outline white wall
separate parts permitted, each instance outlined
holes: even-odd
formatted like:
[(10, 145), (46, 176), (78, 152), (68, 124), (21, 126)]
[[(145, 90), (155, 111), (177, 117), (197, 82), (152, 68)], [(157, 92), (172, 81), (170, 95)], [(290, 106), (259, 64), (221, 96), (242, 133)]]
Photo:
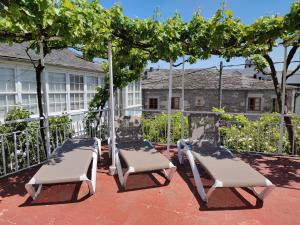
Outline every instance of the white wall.
[[(50, 115), (55, 115), (60, 114), (63, 112), (74, 113), (87, 110), (88, 108), (88, 96), (92, 96), (91, 95), (96, 92), (87, 89), (87, 76), (96, 77), (95, 79), (97, 82), (97, 86), (101, 84), (104, 74), (102, 73), (98, 73), (85, 70), (75, 69), (63, 67), (58, 66), (46, 65), (45, 75), (46, 81), (46, 87), (49, 94), (47, 96), (49, 104), (49, 95), (50, 97), (49, 88), (49, 73), (61, 73), (65, 74), (66, 85), (62, 95), (66, 94), (66, 105), (65, 110), (61, 111), (61, 110), (50, 113)], [(15, 95), (15, 106), (20, 106), (25, 104), (25, 100), (24, 96), (28, 94), (36, 95), (36, 90), (32, 89), (29, 93), (25, 92), (24, 88), (22, 89), (22, 76), (25, 75), (21, 72), (24, 70), (29, 70), (35, 73), (32, 63), (21, 62), (17, 61), (4, 60), (0, 60), (0, 68), (10, 68), (14, 70), (15, 91), (4, 92), (3, 86), (0, 86), (3, 89), (0, 89), (0, 97), (2, 96), (3, 101), (3, 96), (7, 96), (13, 94)], [(83, 99), (84, 105), (81, 109), (77, 110), (72, 110), (70, 105), (70, 101), (72, 96), (70, 96), (70, 74), (74, 75), (78, 75), (83, 76), (84, 86), (82, 94), (83, 94)], [(55, 94), (52, 90), (52, 96)], [(3, 117), (1, 116), (0, 120), (3, 120)]]

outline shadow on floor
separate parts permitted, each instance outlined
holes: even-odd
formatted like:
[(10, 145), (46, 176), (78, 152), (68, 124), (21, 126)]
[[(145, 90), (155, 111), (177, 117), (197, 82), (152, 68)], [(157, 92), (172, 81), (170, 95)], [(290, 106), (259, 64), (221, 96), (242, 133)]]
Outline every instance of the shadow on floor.
[(52, 185), (44, 185), (41, 192), (38, 196), (34, 201), (31, 197), (28, 197), (26, 201), (22, 204), (18, 206), (21, 207), (36, 206), (45, 205), (63, 204), (72, 203), (76, 203), (81, 202), (85, 200), (90, 197), (90, 196), (89, 192), (85, 190), (85, 194), (82, 194), (80, 190), (81, 190), (82, 182), (79, 182), (75, 183), (58, 184)]
[[(184, 164), (180, 165), (176, 156), (173, 161), (177, 167), (177, 171), (178, 173), (188, 186), (191, 191), (198, 202), (200, 211), (211, 211), (234, 210), (245, 210), (262, 208), (263, 202), (255, 197), (250, 193), (241, 193), (237, 190), (233, 188), (220, 188), (216, 189), (210, 197), (207, 204), (201, 199), (197, 191), (193, 175), (191, 170), (187, 159), (184, 159)], [(199, 165), (197, 165), (199, 171), (202, 176), (202, 180), (206, 193), (213, 183), (213, 182), (209, 177)], [(254, 201), (249, 202), (242, 194), (251, 194), (251, 199)]]
[(258, 154), (253, 154), (241, 153), (237, 155), (241, 158), (241, 159), (250, 164), (250, 165), (269, 179), (270, 179), (273, 184), (278, 187), (295, 189), (300, 191), (300, 176), (299, 172), (300, 168), (300, 158), (292, 157), (274, 156), (270, 156)]

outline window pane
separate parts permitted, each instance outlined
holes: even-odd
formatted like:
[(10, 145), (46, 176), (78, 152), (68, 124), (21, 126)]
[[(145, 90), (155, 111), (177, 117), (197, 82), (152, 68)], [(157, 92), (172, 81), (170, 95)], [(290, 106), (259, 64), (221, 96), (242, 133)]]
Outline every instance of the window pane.
[(66, 75), (63, 73), (52, 73), (50, 72), (48, 77), (49, 85), (49, 91), (52, 92), (65, 92), (66, 90)]
[(0, 68), (0, 91), (4, 92), (9, 91), (15, 91), (15, 82), (14, 69), (6, 68)]
[(20, 77), (22, 88), (22, 92), (36, 92), (36, 76), (35, 71), (31, 70), (21, 70), (21, 74)]
[(128, 106), (132, 106), (133, 104), (133, 95), (134, 97), (133, 93), (129, 93), (128, 96)]
[(149, 109), (157, 109), (158, 107), (158, 99), (156, 98), (150, 98), (149, 101)]

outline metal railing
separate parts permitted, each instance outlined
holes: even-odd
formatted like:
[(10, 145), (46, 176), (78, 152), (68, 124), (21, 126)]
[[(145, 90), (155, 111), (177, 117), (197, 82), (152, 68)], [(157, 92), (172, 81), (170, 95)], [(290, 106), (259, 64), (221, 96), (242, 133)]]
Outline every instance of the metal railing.
[[(275, 154), (279, 154), (280, 131), (280, 115), (270, 114), (244, 114), (232, 113), (224, 114), (208, 112), (183, 111), (172, 111), (171, 120), (170, 143), (175, 144), (181, 137), (183, 128), (184, 139), (192, 138), (192, 131), (198, 127), (191, 128), (191, 117), (199, 118), (205, 132), (202, 138), (212, 138), (212, 132), (218, 132), (219, 136), (219, 143), (230, 149), (238, 151), (254, 152)], [(12, 127), (13, 132), (5, 133), (0, 133), (0, 178), (40, 164), (47, 160), (45, 142), (43, 135), (46, 131), (45, 127), (39, 127), (39, 121), (41, 118), (35, 119), (10, 121), (5, 124), (8, 127)], [(81, 119), (71, 120), (72, 115), (64, 115), (64, 120), (59, 117), (50, 117), (50, 152), (52, 152), (69, 138), (84, 137), (97, 137), (106, 140), (110, 137), (109, 130), (110, 126), (109, 119), (108, 110), (104, 110), (100, 120), (88, 119), (83, 114)], [(160, 110), (145, 110), (135, 109), (131, 111), (127, 108), (122, 115), (134, 115), (141, 118), (141, 127), (144, 138), (154, 143), (163, 144), (167, 144), (167, 115), (166, 111)], [(284, 126), (283, 149), (283, 154), (293, 155), (300, 154), (300, 117), (296, 115), (292, 118), (293, 124), (293, 138), (292, 147), (289, 140), (286, 126)], [(22, 129), (17, 130), (20, 126)], [(216, 130), (213, 129), (217, 126)]]
[[(214, 127), (218, 122), (218, 128), (214, 132), (218, 132), (220, 144), (230, 149), (238, 151), (265, 153), (275, 154), (300, 155), (300, 115), (284, 115), (291, 117), (292, 122), (291, 129), (293, 133), (293, 139), (291, 144), (285, 122), (283, 125), (283, 143), (282, 150), (280, 150), (280, 131), (281, 115), (272, 113), (267, 114), (251, 113), (221, 113), (194, 111), (187, 111), (173, 110), (171, 116), (170, 144), (175, 144), (181, 137), (181, 130), (183, 126), (184, 138), (187, 139), (191, 138), (192, 129), (196, 129), (196, 127), (190, 128), (191, 124), (189, 117), (207, 118), (208, 117), (212, 118), (217, 117), (217, 120), (206, 120), (204, 124), (208, 127)], [(167, 144), (167, 110), (145, 110), (133, 109), (134, 112), (127, 113), (131, 109), (126, 109), (125, 114), (141, 116), (141, 125), (144, 138), (154, 143)], [(182, 125), (181, 117), (182, 113), (184, 119)], [(207, 131), (211, 133), (213, 131)]]
[[(46, 127), (40, 127), (40, 120), (44, 118), (36, 118), (34, 119), (27, 119), (23, 120), (9, 121), (1, 125), (9, 128), (13, 132), (4, 133), (0, 134), (0, 178), (40, 164), (47, 160), (45, 138)], [(106, 111), (101, 120), (93, 119), (94, 120), (85, 119), (84, 113), (82, 116), (82, 120), (72, 121), (72, 115), (65, 114), (61, 116), (49, 117), (50, 121), (49, 129), (50, 143), (50, 152), (52, 153), (68, 139), (73, 138), (96, 137), (104, 139), (108, 139), (108, 124), (107, 120), (108, 114)]]

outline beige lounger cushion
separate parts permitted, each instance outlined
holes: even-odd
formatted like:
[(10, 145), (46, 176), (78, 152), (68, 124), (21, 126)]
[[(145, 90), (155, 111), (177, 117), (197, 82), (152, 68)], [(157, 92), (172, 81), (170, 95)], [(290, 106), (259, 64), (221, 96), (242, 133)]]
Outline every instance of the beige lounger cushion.
[(71, 140), (67, 140), (61, 148), (56, 150), (58, 151), (55, 154), (48, 162), (44, 164), (34, 176), (35, 182), (37, 184), (61, 183), (70, 182), (75, 182), (80, 181), (81, 176), (87, 173), (90, 164), (92, 159), (93, 152), (95, 151), (94, 146), (95, 141), (92, 139), (73, 139)]
[(268, 180), (262, 175), (255, 170), (246, 163), (239, 159), (235, 157), (227, 150), (223, 148), (214, 146), (214, 145), (206, 141), (191, 144), (191, 151), (196, 160), (198, 160), (203, 168), (209, 173), (214, 180), (222, 181), (224, 187), (249, 187), (264, 186), (268, 186)]
[(121, 156), (127, 165), (129, 167), (133, 167), (136, 173), (137, 172), (142, 172), (158, 170), (166, 169), (170, 168), (170, 161), (164, 156), (162, 154), (152, 147), (150, 143), (143, 141), (133, 141), (131, 142), (125, 142), (117, 144), (117, 148), (118, 148)]

